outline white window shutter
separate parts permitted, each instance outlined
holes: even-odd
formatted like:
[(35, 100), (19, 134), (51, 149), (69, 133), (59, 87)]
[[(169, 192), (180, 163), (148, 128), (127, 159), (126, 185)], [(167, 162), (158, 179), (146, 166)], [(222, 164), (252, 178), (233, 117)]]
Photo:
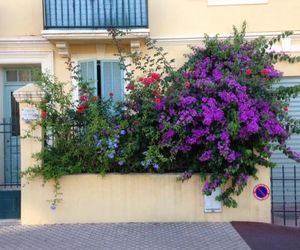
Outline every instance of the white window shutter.
[(80, 71), (81, 73), (81, 77), (83, 81), (89, 83), (90, 88), (94, 89), (93, 90), (94, 95), (97, 95), (97, 61), (95, 60), (86, 60), (82, 61), (79, 61)]
[(110, 97), (110, 93), (113, 93), (113, 101), (115, 102), (122, 101), (124, 98), (124, 77), (123, 70), (121, 70), (120, 65), (118, 60), (102, 60), (101, 63), (101, 97), (105, 100), (106, 100)]

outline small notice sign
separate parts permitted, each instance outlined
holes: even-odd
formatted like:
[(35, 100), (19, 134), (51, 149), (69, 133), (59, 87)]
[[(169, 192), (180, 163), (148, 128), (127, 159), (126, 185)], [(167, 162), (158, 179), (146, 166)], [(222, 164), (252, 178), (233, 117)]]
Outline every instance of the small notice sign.
[(268, 199), (270, 195), (270, 189), (267, 185), (263, 184), (259, 184), (255, 186), (253, 190), (253, 194), (255, 198), (262, 201)]
[(26, 123), (31, 123), (33, 121), (38, 119), (39, 117), (39, 113), (38, 109), (34, 108), (23, 108), (21, 111), (21, 116), (22, 120)]
[(204, 195), (204, 212), (207, 213), (218, 213), (222, 212), (222, 206), (221, 202), (216, 200), (216, 197), (220, 195), (221, 195), (221, 189), (219, 186), (215, 191), (214, 190), (210, 196)]

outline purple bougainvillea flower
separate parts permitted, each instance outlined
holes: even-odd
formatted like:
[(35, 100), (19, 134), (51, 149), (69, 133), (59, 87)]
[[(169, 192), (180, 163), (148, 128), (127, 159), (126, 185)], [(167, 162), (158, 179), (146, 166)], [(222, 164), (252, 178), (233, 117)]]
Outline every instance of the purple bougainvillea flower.
[(163, 137), (160, 143), (162, 144), (166, 144), (170, 142), (176, 133), (173, 129), (169, 129), (168, 131), (163, 134)]
[(213, 155), (212, 156), (212, 151), (210, 150), (206, 151), (199, 157), (199, 159), (202, 163), (203, 162), (207, 161), (212, 159)]

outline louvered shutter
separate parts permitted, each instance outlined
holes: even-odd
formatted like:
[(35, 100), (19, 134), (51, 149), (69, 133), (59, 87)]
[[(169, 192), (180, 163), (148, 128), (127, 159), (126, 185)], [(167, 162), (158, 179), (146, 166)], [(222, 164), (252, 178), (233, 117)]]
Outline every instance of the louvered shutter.
[(120, 67), (119, 62), (120, 61), (114, 60), (102, 60), (101, 63), (101, 97), (105, 100), (106, 100), (110, 97), (110, 93), (113, 93), (113, 101), (115, 102), (122, 101), (124, 98), (124, 79), (123, 72)]
[(84, 61), (79, 61), (80, 70), (81, 76), (83, 81), (89, 83), (89, 87), (93, 89), (94, 96), (95, 95), (97, 95), (97, 61), (95, 60), (86, 60)]
[[(282, 202), (283, 188), (283, 181), (281, 180), (283, 177), (282, 170), (282, 166), (285, 166), (285, 174), (284, 172), (285, 186), (286, 202), (294, 202), (294, 187), (293, 189), (294, 182), (293, 177), (294, 179), (294, 166), (296, 166), (296, 176), (300, 176), (300, 163), (296, 163), (294, 160), (290, 159), (283, 154), (279, 151), (274, 151), (271, 158), (272, 162), (276, 163), (276, 168), (272, 169), (273, 179), (273, 196), (273, 202)], [(295, 99), (291, 99), (289, 107), (288, 112), (293, 118), (300, 119), (300, 94)], [(287, 144), (293, 150), (300, 153), (300, 135), (295, 134), (290, 137)], [(287, 78), (282, 80), (279, 86), (294, 86), (300, 84), (300, 78)], [(297, 192), (300, 193), (300, 184), (297, 188)]]

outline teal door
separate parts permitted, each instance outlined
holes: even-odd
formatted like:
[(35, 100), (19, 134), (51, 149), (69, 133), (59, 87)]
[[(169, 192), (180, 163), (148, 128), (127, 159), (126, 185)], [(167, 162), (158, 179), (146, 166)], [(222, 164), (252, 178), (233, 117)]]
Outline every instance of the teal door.
[[(2, 162), (2, 170), (0, 174), (4, 175), (0, 180), (0, 219), (15, 219), (20, 218), (20, 202), (21, 198), (20, 185), (20, 128), (19, 124), (20, 120), (19, 113), (19, 105), (16, 101), (13, 95), (14, 91), (25, 85), (25, 82), (19, 81), (19, 71), (15, 70), (6, 71), (6, 76), (4, 80), (3, 90), (4, 96), (2, 102), (4, 109), (4, 115), (3, 119), (0, 123), (0, 127), (1, 139), (3, 143)], [(14, 78), (14, 73), (17, 76)]]

